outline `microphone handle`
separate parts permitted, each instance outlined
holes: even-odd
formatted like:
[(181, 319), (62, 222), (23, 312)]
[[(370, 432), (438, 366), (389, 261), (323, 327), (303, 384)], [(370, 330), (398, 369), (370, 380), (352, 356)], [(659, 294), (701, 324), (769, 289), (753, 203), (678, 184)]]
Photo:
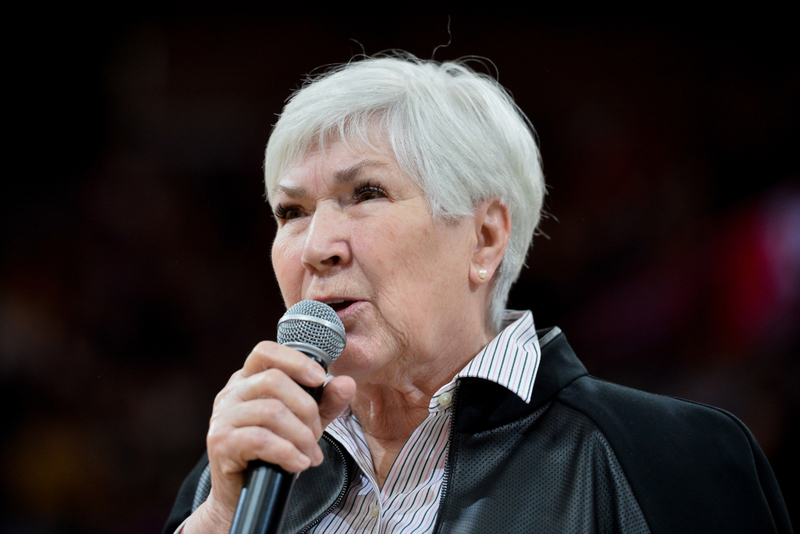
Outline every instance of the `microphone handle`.
[[(230, 532), (230, 534), (278, 534), (282, 525), (285, 513), (285, 509), (290, 497), (293, 486), (299, 473), (291, 473), (286, 471), (279, 466), (259, 460), (253, 460), (248, 463), (245, 482), (240, 495)], [(322, 396), (323, 386), (313, 388), (303, 387), (314, 399), (318, 404)], [(304, 352), (308, 356), (317, 362), (327, 371), (327, 365), (317, 357)]]

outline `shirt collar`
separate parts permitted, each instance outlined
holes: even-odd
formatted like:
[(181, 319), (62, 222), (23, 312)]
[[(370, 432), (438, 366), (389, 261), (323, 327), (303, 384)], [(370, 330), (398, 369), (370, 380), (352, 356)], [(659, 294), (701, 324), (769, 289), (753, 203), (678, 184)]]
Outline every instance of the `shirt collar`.
[(531, 398), (534, 384), (541, 358), (541, 351), (531, 311), (505, 310), (503, 318), (503, 330), (458, 373), (451, 382), (441, 388), (434, 396), (431, 403), (431, 409), (434, 409), (437, 399), (443, 392), (452, 390), (458, 378), (474, 377), (489, 380), (506, 388), (521, 398), (524, 402), (529, 403)]
[[(460, 378), (473, 377), (485, 379), (497, 383), (514, 393), (526, 403), (530, 402), (534, 385), (541, 359), (541, 350), (531, 311), (505, 310), (504, 312), (501, 332), (485, 347), (447, 384), (440, 388), (431, 399), (429, 409), (434, 412), (440, 408), (439, 397), (445, 392), (450, 393), (455, 387), (456, 381)], [(339, 417), (347, 417), (352, 414), (349, 405)]]

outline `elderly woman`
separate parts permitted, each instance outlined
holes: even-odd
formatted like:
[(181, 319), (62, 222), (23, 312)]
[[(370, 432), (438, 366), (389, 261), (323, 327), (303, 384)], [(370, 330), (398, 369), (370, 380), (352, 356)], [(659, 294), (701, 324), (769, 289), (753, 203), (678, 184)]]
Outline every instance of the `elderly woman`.
[(544, 185), (537, 147), (527, 119), (499, 84), (459, 63), (438, 63), (397, 56), (356, 61), (320, 76), (294, 95), (273, 130), (265, 156), (266, 188), (278, 226), (271, 256), (286, 307), (308, 298), (332, 305), (346, 329), (347, 346), (333, 365), (319, 405), (300, 386), (315, 387), (327, 380), (324, 371), (304, 354), (272, 342), (259, 343), (216, 398), (207, 439), (207, 454), (184, 484), (164, 532), (229, 532), (249, 461), (259, 459), (301, 474), (287, 507), (284, 532), (756, 532), (791, 531), (786, 510), (768, 463), (750, 433), (737, 419), (717, 409), (622, 388), (590, 377), (558, 328), (536, 332), (531, 313), (504, 310), (509, 290), (521, 269), (540, 214)]

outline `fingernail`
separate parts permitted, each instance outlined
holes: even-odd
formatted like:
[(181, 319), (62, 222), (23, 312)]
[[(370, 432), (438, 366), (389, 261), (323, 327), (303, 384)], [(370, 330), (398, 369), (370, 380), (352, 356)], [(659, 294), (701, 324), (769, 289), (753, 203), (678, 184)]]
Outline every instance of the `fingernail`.
[(299, 460), (303, 469), (307, 468), (311, 465), (311, 461), (309, 457), (301, 453), (300, 452), (299, 459)]
[(327, 375), (323, 369), (319, 365), (314, 365), (311, 374), (311, 378), (316, 381), (324, 381)]
[(320, 465), (324, 459), (324, 455), (319, 447), (318, 446), (315, 453), (316, 461), (315, 465)]

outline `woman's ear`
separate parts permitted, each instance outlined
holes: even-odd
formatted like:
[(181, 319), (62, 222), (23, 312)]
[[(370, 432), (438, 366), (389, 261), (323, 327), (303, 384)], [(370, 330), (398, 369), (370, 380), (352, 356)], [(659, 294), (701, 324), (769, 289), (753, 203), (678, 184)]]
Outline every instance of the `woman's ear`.
[(480, 285), (488, 283), (493, 277), (504, 255), (510, 237), (511, 225), (511, 217), (507, 206), (498, 198), (492, 198), (481, 202), (476, 207), (474, 214), (475, 227), (477, 242), (473, 254), (470, 275), (471, 282)]

